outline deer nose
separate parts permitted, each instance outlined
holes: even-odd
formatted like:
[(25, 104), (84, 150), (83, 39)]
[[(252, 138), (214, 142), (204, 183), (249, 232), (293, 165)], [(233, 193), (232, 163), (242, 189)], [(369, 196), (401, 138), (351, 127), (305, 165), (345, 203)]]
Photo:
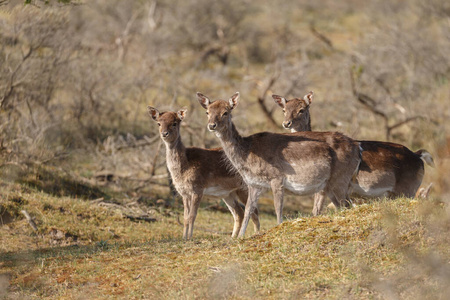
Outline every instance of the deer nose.
[(162, 137), (166, 137), (170, 134), (168, 133), (170, 132), (166, 131), (161, 133)]
[(288, 122), (283, 122), (283, 127), (287, 129), (291, 127), (292, 123), (292, 121), (286, 121)]
[(216, 129), (217, 125), (216, 123), (210, 123), (209, 125), (208, 123), (208, 128), (210, 131), (214, 131)]

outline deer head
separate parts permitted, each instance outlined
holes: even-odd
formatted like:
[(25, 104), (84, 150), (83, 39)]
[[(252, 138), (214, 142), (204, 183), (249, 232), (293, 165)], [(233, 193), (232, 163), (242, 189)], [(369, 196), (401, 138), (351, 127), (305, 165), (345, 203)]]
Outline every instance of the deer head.
[(147, 106), (148, 112), (152, 119), (158, 123), (160, 135), (164, 142), (168, 143), (172, 143), (178, 139), (180, 135), (179, 131), (181, 122), (185, 117), (187, 111), (186, 109), (182, 109), (177, 112), (164, 112), (160, 113), (155, 107)]
[(228, 102), (223, 100), (212, 101), (207, 97), (201, 93), (197, 93), (198, 100), (202, 107), (206, 109), (206, 113), (208, 117), (208, 122), (207, 127), (209, 131), (219, 133), (231, 126), (231, 112), (238, 104), (239, 96), (239, 92), (237, 92), (232, 96), (231, 96)]
[(313, 96), (313, 92), (311, 91), (301, 99), (300, 98), (296, 98), (289, 100), (281, 96), (277, 95), (272, 95), (272, 97), (277, 104), (283, 109), (284, 116), (284, 120), (282, 124), (285, 129), (294, 129), (298, 127), (306, 127), (310, 121), (309, 111), (309, 107), (312, 101)]

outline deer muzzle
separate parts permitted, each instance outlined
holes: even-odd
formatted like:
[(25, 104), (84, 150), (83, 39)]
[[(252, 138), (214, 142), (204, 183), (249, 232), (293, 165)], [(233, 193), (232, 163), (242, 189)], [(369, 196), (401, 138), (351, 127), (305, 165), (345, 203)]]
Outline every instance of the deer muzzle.
[(215, 131), (217, 126), (217, 124), (215, 123), (209, 123), (208, 126), (209, 131)]
[(289, 129), (292, 125), (292, 121), (286, 121), (288, 122), (283, 122), (282, 124), (285, 129)]

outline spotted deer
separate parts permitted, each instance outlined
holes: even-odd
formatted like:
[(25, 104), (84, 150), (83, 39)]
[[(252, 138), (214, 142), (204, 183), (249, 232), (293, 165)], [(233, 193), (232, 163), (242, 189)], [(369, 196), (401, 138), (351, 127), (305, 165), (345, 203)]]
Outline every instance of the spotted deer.
[[(231, 212), (234, 218), (234, 224), (232, 237), (236, 237), (241, 227), (244, 215), (244, 211), (237, 200), (238, 199), (244, 204), (246, 204), (248, 195), (247, 188), (242, 178), (232, 167), (222, 149), (218, 148), (212, 149), (207, 149), (192, 147), (185, 147), (180, 136), (180, 124), (186, 116), (186, 109), (179, 110), (178, 112), (160, 112), (155, 108), (148, 105), (148, 112), (152, 119), (158, 123), (160, 136), (166, 147), (166, 163), (176, 190), (182, 196), (184, 208), (184, 222), (183, 239), (192, 239), (194, 224), (200, 203), (203, 196), (209, 196), (222, 198)], [(258, 214), (258, 210), (255, 210), (251, 217), (255, 227), (255, 231), (259, 233), (260, 227)]]
[[(396, 197), (401, 196), (414, 197), (422, 181), (424, 174), (424, 162), (433, 167), (434, 167), (433, 159), (429, 152), (423, 149), (413, 152), (406, 147), (402, 145), (394, 143), (377, 141), (363, 141), (359, 141), (362, 149), (362, 159), (357, 176), (351, 183), (351, 189), (353, 194), (364, 197)], [(296, 98), (288, 100), (282, 96), (276, 95), (272, 95), (275, 102), (283, 109), (284, 115), (283, 127), (289, 129), (293, 132), (311, 131), (309, 108), (312, 102), (313, 92), (309, 92), (303, 99)]]
[(237, 107), (239, 99), (239, 93), (235, 93), (228, 101), (220, 100), (212, 101), (202, 93), (197, 93), (197, 97), (200, 104), (205, 109), (208, 116), (207, 128), (218, 137), (226, 155), (235, 168), (241, 175), (248, 186), (248, 199), (245, 209), (244, 218), (239, 237), (244, 237), (250, 216), (256, 207), (261, 193), (271, 187), (278, 224), (282, 222), (282, 216), (284, 189), (303, 195), (317, 193), (322, 198), (328, 195), (337, 207), (348, 206), (347, 193), (351, 179), (358, 167), (360, 160), (360, 152), (358, 143), (340, 133), (324, 132), (275, 133), (267, 132), (262, 132), (245, 137), (241, 136), (232, 121), (232, 111)]

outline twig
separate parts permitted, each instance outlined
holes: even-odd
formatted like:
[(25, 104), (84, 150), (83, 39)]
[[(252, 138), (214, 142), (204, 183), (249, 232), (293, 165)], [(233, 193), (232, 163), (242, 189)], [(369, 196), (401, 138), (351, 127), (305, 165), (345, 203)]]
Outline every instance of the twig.
[(21, 210), (21, 212), (25, 217), (27, 220), (29, 224), (33, 229), (36, 233), (38, 230), (38, 229), (36, 225), (36, 224), (28, 213), (27, 211), (23, 210)]
[(393, 125), (388, 127), (389, 132), (390, 131), (407, 123), (414, 120), (419, 119), (425, 119), (425, 117), (423, 116), (418, 115), (416, 116), (407, 118), (406, 120), (399, 122)]
[(146, 140), (144, 141), (138, 141), (134, 144), (132, 145), (120, 146), (114, 149), (117, 150), (117, 151), (130, 148), (135, 148), (147, 146), (152, 144), (159, 140), (159, 135), (156, 135), (151, 138), (144, 139)]
[(92, 203), (99, 203), (103, 201), (104, 201), (104, 197), (103, 197), (89, 201)]
[(151, 177), (153, 177), (155, 175), (157, 159), (161, 148), (162, 143), (160, 138), (159, 140), (152, 163), (150, 173)]
[(332, 43), (330, 39), (329, 39), (325, 36), (317, 31), (315, 27), (314, 22), (311, 22), (309, 27), (312, 34), (322, 42), (326, 44), (330, 49), (334, 50), (333, 44)]
[(141, 221), (152, 222), (156, 222), (157, 220), (156, 218), (152, 218), (143, 216), (137, 216), (137, 217), (129, 215), (124, 216), (132, 221)]
[(390, 132), (388, 124), (388, 118), (386, 114), (375, 107), (375, 106), (377, 102), (372, 98), (367, 95), (358, 92), (356, 88), (355, 80), (351, 68), (349, 72), (350, 76), (350, 80), (352, 92), (359, 102), (364, 105), (364, 106), (375, 114), (383, 118), (386, 135), (386, 139), (389, 140), (390, 138)]
[(356, 88), (355, 82), (352, 71), (350, 69), (350, 75), (352, 92), (359, 102), (363, 104), (367, 108), (375, 114), (383, 118), (386, 135), (386, 139), (390, 141), (391, 134), (393, 130), (405, 124), (418, 119), (425, 119), (425, 117), (420, 115), (415, 115), (417, 116), (410, 117), (405, 120), (401, 121), (390, 126), (389, 123), (388, 116), (383, 112), (375, 107), (377, 102), (372, 98), (367, 95), (358, 92)]
[(273, 117), (272, 114), (273, 111), (270, 111), (265, 104), (264, 100), (265, 102), (266, 95), (271, 88), (275, 83), (279, 77), (279, 75), (275, 74), (273, 74), (264, 90), (261, 94), (257, 99), (260, 106), (263, 112), (269, 120), (271, 124), (275, 127), (279, 127), (279, 126)]

